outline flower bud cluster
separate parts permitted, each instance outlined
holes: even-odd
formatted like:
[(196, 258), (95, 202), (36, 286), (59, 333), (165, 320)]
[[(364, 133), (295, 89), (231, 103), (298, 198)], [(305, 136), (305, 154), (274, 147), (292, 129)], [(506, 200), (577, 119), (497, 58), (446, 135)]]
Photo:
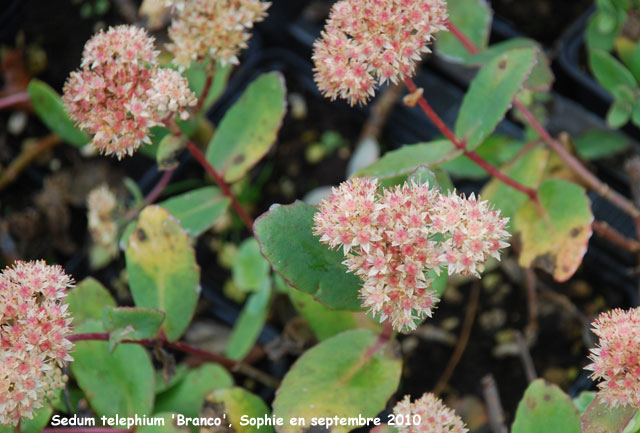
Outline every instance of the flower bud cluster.
[(248, 30), (252, 28), (254, 23), (261, 21), (266, 17), (266, 11), (271, 3), (258, 0), (192, 0), (188, 2), (181, 0), (168, 0), (167, 4), (174, 7), (175, 16), (169, 29), (169, 36), (173, 42), (167, 46), (174, 56), (174, 62), (181, 67), (187, 67), (191, 62), (210, 58), (223, 64), (237, 64), (239, 51), (247, 46), (250, 35)]
[(64, 87), (63, 101), (71, 117), (79, 127), (92, 135), (92, 144), (103, 153), (116, 155), (119, 159), (126, 155), (131, 155), (144, 143), (150, 143), (150, 128), (163, 124), (164, 119), (177, 113), (184, 119), (190, 117), (186, 107), (195, 106), (197, 101), (185, 78), (175, 71), (159, 67), (157, 61), (158, 51), (154, 51), (154, 40), (141, 28), (122, 24), (96, 34), (85, 45), (80, 70), (72, 72)]
[(87, 201), (88, 212), (87, 217), (89, 230), (95, 243), (100, 246), (113, 258), (117, 253), (118, 247), (117, 242), (117, 234), (118, 227), (114, 219), (114, 213), (117, 207), (117, 201), (115, 196), (106, 184), (94, 189), (88, 194)]
[(416, 400), (412, 404), (409, 396), (407, 396), (394, 407), (394, 413), (398, 422), (398, 429), (399, 433), (464, 433), (468, 432), (459, 416), (432, 393), (425, 393), (421, 398)]
[(430, 52), (428, 45), (436, 32), (446, 29), (447, 11), (445, 0), (341, 0), (334, 4), (322, 35), (314, 45), (315, 79), (321, 92), (333, 100), (339, 97), (347, 100), (352, 106), (356, 103), (366, 103), (374, 94), (377, 85), (390, 81), (394, 83), (414, 74), (416, 62), (420, 60), (421, 54)]
[(67, 338), (71, 333), (68, 305), (64, 301), (67, 288), (71, 286), (72, 281), (59, 266), (48, 266), (44, 261), (26, 262), (18, 261), (13, 267), (5, 269), (0, 275), (0, 425), (16, 425), (21, 417), (31, 418), (35, 409), (43, 406), (43, 401), (54, 396), (54, 392), (64, 386), (64, 378), (60, 368), (73, 359), (69, 354), (74, 345)]
[(592, 371), (591, 378), (603, 380), (598, 385), (600, 397), (612, 407), (629, 405), (640, 409), (640, 307), (625, 311), (618, 308), (602, 314), (592, 323), (593, 331), (599, 338), (599, 342), (596, 348), (591, 349), (590, 359), (593, 363), (584, 368)]
[(473, 195), (468, 198), (443, 194), (425, 184), (410, 183), (379, 191), (377, 179), (353, 178), (334, 188), (331, 195), (321, 203), (314, 217), (314, 234), (320, 237), (320, 241), (331, 248), (342, 247), (348, 272), (357, 274), (363, 282), (360, 294), (363, 306), (383, 321), (389, 319), (397, 330), (415, 330), (417, 320), (431, 316), (432, 310), (438, 299), (431, 287), (433, 282), (426, 272), (433, 269), (437, 275), (442, 267), (447, 266), (449, 273), (479, 276), (488, 257), (500, 258), (499, 251), (509, 245), (505, 241), (510, 235), (505, 229), (508, 219), (502, 217), (485, 202), (478, 201)]

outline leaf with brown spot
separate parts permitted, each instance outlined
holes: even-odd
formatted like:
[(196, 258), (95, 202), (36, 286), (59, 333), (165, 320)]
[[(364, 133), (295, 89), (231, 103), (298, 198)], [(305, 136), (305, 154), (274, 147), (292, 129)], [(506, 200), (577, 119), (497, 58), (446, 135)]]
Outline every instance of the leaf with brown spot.
[[(286, 420), (299, 417), (306, 419), (306, 426), (285, 425), (276, 427), (277, 433), (300, 433), (308, 431), (312, 417), (357, 417), (359, 413), (364, 417), (374, 417), (384, 408), (389, 398), (397, 389), (399, 382), (402, 365), (397, 342), (391, 339), (375, 350), (375, 346), (378, 341), (378, 335), (370, 330), (361, 329), (344, 332), (320, 343), (302, 355), (285, 376), (273, 402), (274, 415)], [(326, 430), (322, 427), (310, 427), (318, 431), (330, 431), (334, 433), (345, 433), (359, 426), (338, 426)]]
[(131, 291), (136, 306), (160, 310), (167, 315), (161, 327), (169, 341), (178, 340), (187, 327), (194, 313), (200, 292), (200, 269), (196, 262), (194, 249), (190, 245), (187, 234), (176, 219), (165, 209), (159, 206), (147, 206), (139, 215), (135, 229), (128, 239), (125, 256)]
[(630, 406), (613, 408), (609, 406), (597, 396), (587, 408), (582, 416), (582, 429), (584, 433), (618, 433), (622, 432), (639, 410)]
[(548, 383), (542, 379), (538, 379), (530, 384), (518, 406), (512, 428), (512, 433), (581, 433), (580, 416), (570, 397), (563, 392), (558, 386)]
[(588, 246), (588, 242), (592, 234), (591, 224), (594, 218), (590, 208), (590, 202), (583, 188), (573, 183), (561, 180), (546, 180), (538, 190), (539, 204), (529, 201), (522, 206), (516, 213), (514, 220), (515, 231), (520, 235), (521, 247), (519, 262), (522, 267), (539, 267), (553, 275), (554, 279), (561, 282), (569, 279), (575, 272), (581, 263)]
[(285, 100), (286, 90), (283, 76), (278, 72), (271, 72), (262, 75), (249, 85), (240, 98), (225, 114), (206, 151), (206, 158), (217, 170), (223, 174), (225, 181), (232, 182), (239, 180), (257, 163), (263, 158), (275, 141), (286, 111), (286, 104)]

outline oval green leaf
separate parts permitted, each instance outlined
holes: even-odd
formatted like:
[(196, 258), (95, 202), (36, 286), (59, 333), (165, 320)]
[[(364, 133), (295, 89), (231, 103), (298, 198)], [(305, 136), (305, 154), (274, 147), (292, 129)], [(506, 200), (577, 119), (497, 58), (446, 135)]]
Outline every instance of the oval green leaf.
[(380, 332), (382, 326), (373, 320), (363, 312), (339, 311), (332, 310), (316, 300), (310, 295), (290, 287), (289, 292), (290, 299), (293, 305), (299, 314), (308, 322), (309, 326), (319, 341), (325, 340), (347, 330), (361, 328), (368, 328)]
[(361, 285), (359, 277), (346, 272), (346, 267), (342, 264), (343, 256), (340, 251), (330, 250), (319, 242), (319, 238), (312, 235), (313, 219), (316, 208), (302, 202), (298, 201), (290, 205), (277, 205), (257, 219), (254, 225), (254, 233), (260, 245), (262, 253), (276, 271), (293, 287), (311, 295), (316, 299), (333, 309), (358, 311), (362, 309), (357, 295)]
[(168, 210), (173, 216), (179, 220), (182, 227), (188, 232), (190, 236), (196, 237), (213, 227), (217, 221), (225, 212), (229, 206), (230, 200), (222, 195), (219, 189), (215, 187), (203, 187), (181, 194), (159, 203), (158, 205)]
[(92, 277), (88, 277), (83, 280), (75, 287), (70, 290), (65, 300), (69, 306), (69, 310), (73, 318), (74, 327), (77, 327), (88, 320), (102, 320), (104, 307), (116, 307), (116, 302), (106, 288), (98, 281)]
[(589, 65), (599, 83), (608, 91), (612, 93), (615, 92), (617, 87), (621, 85), (633, 88), (637, 88), (638, 84), (632, 73), (618, 60), (606, 51), (594, 49), (589, 51)]
[(225, 350), (225, 355), (230, 358), (236, 360), (241, 360), (248, 354), (258, 338), (266, 321), (270, 305), (271, 291), (271, 282), (269, 278), (263, 280), (260, 290), (250, 295), (235, 324)]
[(400, 177), (409, 175), (421, 166), (430, 167), (437, 166), (457, 157), (463, 153), (456, 149), (450, 141), (446, 140), (436, 140), (431, 142), (406, 145), (396, 150), (386, 152), (382, 158), (367, 167), (356, 172), (353, 177), (376, 177), (382, 180)]
[[(488, 43), (492, 17), (492, 13), (488, 3), (484, 0), (448, 0), (447, 5), (449, 16), (449, 20), (481, 51), (485, 50)], [(461, 44), (456, 36), (450, 32), (440, 32), (437, 36), (436, 41), (438, 54), (443, 55), (448, 58), (455, 61), (462, 62), (466, 59), (471, 56), (468, 50)]]
[[(153, 407), (155, 374), (149, 355), (143, 347), (136, 344), (121, 344), (111, 354), (105, 341), (80, 341), (75, 344), (73, 355), (74, 360), (70, 365), (71, 371), (90, 404), (97, 414), (111, 417), (116, 415), (127, 417), (149, 415)], [(79, 333), (103, 332), (104, 330), (99, 322), (89, 321), (75, 330)]]
[(514, 422), (512, 426), (512, 433), (581, 433), (580, 415), (571, 398), (562, 391), (558, 386), (548, 383), (542, 379), (538, 379), (530, 384), (518, 406)]
[(151, 338), (155, 337), (166, 315), (161, 311), (153, 309), (136, 307), (119, 307), (105, 306), (103, 312), (103, 325), (106, 331), (109, 332), (109, 350), (112, 352), (118, 343), (125, 339), (130, 340), (137, 340)]
[(206, 151), (206, 158), (224, 177), (224, 181), (231, 182), (239, 180), (266, 154), (275, 141), (286, 111), (286, 104), (285, 100), (286, 92), (284, 78), (279, 72), (271, 72), (262, 75), (249, 85), (240, 98), (225, 114)]
[[(361, 329), (344, 332), (320, 343), (302, 355), (285, 376), (273, 402), (274, 416), (288, 420), (294, 418), (305, 418), (305, 426), (291, 425), (287, 422), (277, 428), (278, 433), (294, 433), (307, 432), (311, 424), (311, 418), (330, 417), (375, 417), (386, 405), (388, 399), (397, 391), (402, 367), (398, 344), (395, 340), (389, 340), (378, 348), (374, 347), (378, 341), (378, 336), (374, 331)], [(335, 433), (345, 433), (360, 426), (360, 424), (349, 426), (332, 426), (324, 431)]]
[(196, 262), (194, 250), (189, 243), (188, 236), (179, 223), (167, 210), (159, 206), (147, 206), (140, 214), (134, 230), (128, 240), (125, 255), (131, 290), (136, 306), (161, 310), (167, 315), (161, 328), (170, 342), (179, 339), (188, 326), (195, 310), (200, 291), (200, 270)]
[(264, 281), (269, 278), (270, 268), (269, 262), (262, 256), (259, 245), (255, 238), (248, 238), (240, 244), (232, 268), (232, 276), (234, 284), (241, 290), (246, 292), (257, 291), (264, 285)]
[(529, 75), (538, 57), (537, 48), (519, 48), (507, 51), (494, 57), (481, 69), (473, 80), (463, 100), (455, 126), (455, 133), (458, 138), (465, 141), (469, 150), (473, 150), (483, 142), (495, 129), (511, 106), (512, 101)]
[(54, 89), (47, 84), (37, 79), (32, 79), (28, 86), (27, 90), (35, 112), (42, 121), (49, 129), (57, 134), (65, 141), (79, 147), (88, 143), (90, 138), (86, 133), (76, 128), (74, 123), (68, 116), (66, 112), (61, 98)]

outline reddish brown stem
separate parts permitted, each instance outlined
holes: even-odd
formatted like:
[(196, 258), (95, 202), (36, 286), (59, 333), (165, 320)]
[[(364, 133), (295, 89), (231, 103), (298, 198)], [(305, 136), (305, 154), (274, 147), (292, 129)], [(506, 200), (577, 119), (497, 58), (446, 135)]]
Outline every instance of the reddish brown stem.
[[(632, 217), (636, 222), (636, 227), (640, 229), (640, 210), (629, 200), (609, 187), (586, 168), (578, 159), (565, 149), (562, 143), (552, 137), (537, 120), (527, 107), (515, 98), (513, 102), (515, 107), (520, 111), (531, 126), (540, 136), (543, 140), (590, 188)], [(452, 23), (448, 21), (447, 26), (452, 33), (471, 54), (478, 54), (478, 48)]]
[(150, 192), (145, 199), (144, 203), (147, 205), (154, 203), (159, 197), (165, 189), (169, 183), (174, 173), (175, 169), (169, 169), (164, 172), (160, 180)]
[(231, 200), (231, 206), (242, 220), (250, 231), (253, 231), (253, 220), (246, 212), (230, 189), (229, 185), (225, 181), (224, 179), (206, 159), (204, 155), (197, 147), (197, 146), (190, 141), (187, 144), (187, 148), (192, 155), (213, 179), (220, 188), (225, 196)]
[(539, 134), (542, 139), (572, 170), (593, 190), (632, 217), (636, 220), (636, 225), (640, 220), (640, 212), (631, 201), (615, 191), (599, 179), (590, 171), (573, 155), (565, 148), (561, 142), (553, 138), (537, 120), (530, 110), (515, 98), (514, 105), (523, 115), (532, 128)]
[(125, 215), (125, 220), (129, 221), (136, 217), (138, 213), (142, 207), (147, 206), (155, 202), (162, 193), (166, 188), (170, 181), (176, 169), (171, 169), (165, 171), (159, 181), (145, 198), (144, 203), (129, 210)]
[[(183, 342), (169, 342), (163, 337), (152, 339), (129, 340), (125, 339), (121, 343), (137, 344), (145, 346), (149, 345), (160, 344), (172, 349), (196, 356), (206, 361), (218, 363), (232, 372), (236, 372), (244, 374), (271, 387), (276, 388), (279, 386), (279, 381), (264, 373), (240, 361), (233, 360), (222, 355), (207, 351)], [(68, 339), (73, 342), (84, 341), (109, 341), (109, 333), (81, 333), (71, 335)]]
[[(465, 143), (457, 138), (453, 132), (444, 122), (428, 103), (424, 96), (420, 96), (418, 100), (418, 104), (423, 111), (440, 131), (443, 135), (453, 143), (457, 149), (461, 150), (463, 154), (480, 166), (492, 176), (498, 179), (509, 186), (528, 195), (534, 202), (538, 202), (537, 191), (533, 189), (521, 184), (503, 173), (485, 160), (475, 152), (467, 150)], [(410, 92), (415, 92), (418, 88), (410, 77), (405, 77), (405, 84)]]
[(469, 53), (473, 54), (477, 54), (479, 51), (475, 44), (462, 33), (454, 24), (449, 21), (446, 25), (449, 30), (459, 41), (466, 49)]
[(6, 96), (0, 97), (0, 109), (8, 108), (8, 107), (19, 104), (29, 102), (29, 96), (27, 92), (24, 92), (20, 92), (11, 94)]
[(615, 229), (605, 222), (597, 221), (592, 222), (592, 230), (599, 236), (607, 240), (615, 245), (632, 253), (636, 254), (640, 253), (640, 242), (626, 237)]

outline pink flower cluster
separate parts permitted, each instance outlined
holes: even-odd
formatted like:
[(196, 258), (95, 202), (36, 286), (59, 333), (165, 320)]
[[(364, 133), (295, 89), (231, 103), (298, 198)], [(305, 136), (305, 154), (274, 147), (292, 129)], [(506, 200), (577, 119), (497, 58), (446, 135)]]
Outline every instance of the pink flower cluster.
[(42, 406), (45, 399), (53, 397), (53, 393), (64, 386), (64, 378), (60, 368), (73, 359), (70, 355), (73, 345), (67, 338), (71, 333), (68, 306), (64, 301), (66, 290), (71, 285), (72, 281), (59, 266), (48, 266), (44, 261), (28, 262), (18, 261), (13, 267), (5, 269), (0, 275), (0, 424), (16, 425), (21, 417), (32, 417), (34, 410)]
[(261, 21), (266, 17), (266, 11), (269, 7), (270, 3), (257, 0), (192, 0), (188, 2), (181, 0), (168, 0), (168, 4), (174, 7), (176, 14), (169, 29), (169, 36), (173, 42), (167, 46), (174, 56), (174, 62), (182, 67), (187, 67), (191, 62), (210, 58), (223, 64), (238, 64), (238, 52), (247, 46), (247, 42), (251, 36), (248, 30), (252, 28), (254, 23)]
[(365, 103), (373, 96), (377, 85), (390, 81), (395, 82), (413, 74), (416, 62), (420, 60), (421, 54), (430, 52), (428, 45), (436, 32), (446, 29), (447, 11), (445, 0), (341, 0), (334, 4), (322, 35), (314, 44), (315, 79), (320, 90), (333, 100), (338, 97), (348, 100), (350, 104)]
[(439, 399), (433, 394), (429, 393), (425, 393), (421, 398), (416, 400), (412, 404), (408, 395), (394, 407), (394, 413), (396, 417), (397, 424), (403, 423), (397, 426), (399, 433), (465, 433), (468, 431), (459, 417)]
[(150, 127), (164, 124), (164, 119), (177, 113), (184, 119), (190, 117), (186, 107), (195, 106), (197, 101), (185, 78), (175, 71), (159, 67), (157, 63), (158, 52), (154, 50), (154, 40), (140, 27), (121, 25), (95, 35), (85, 45), (80, 70), (72, 72), (64, 87), (63, 101), (72, 119), (76, 121), (79, 127), (93, 135), (92, 144), (103, 153), (116, 155), (119, 159), (126, 155), (131, 155), (142, 143), (150, 143)]
[(592, 323), (593, 331), (599, 338), (598, 347), (591, 349), (590, 359), (594, 362), (585, 368), (592, 371), (591, 378), (603, 380), (598, 384), (600, 397), (612, 407), (629, 405), (640, 409), (640, 308), (635, 308), (627, 311), (616, 309), (602, 314)]
[(314, 215), (314, 234), (320, 237), (320, 241), (332, 248), (342, 246), (348, 271), (360, 276), (363, 282), (360, 292), (363, 306), (382, 321), (390, 319), (396, 330), (415, 330), (417, 320), (430, 316), (437, 298), (431, 287), (433, 280), (425, 273), (433, 269), (438, 275), (442, 266), (447, 266), (449, 274), (456, 273), (479, 276), (488, 257), (500, 258), (500, 250), (509, 245), (504, 241), (510, 236), (505, 228), (508, 221), (484, 202), (477, 201), (473, 195), (467, 199), (456, 195), (445, 195), (425, 184), (410, 183), (379, 191), (377, 179), (353, 178), (333, 189), (332, 194), (319, 205), (319, 212)]

